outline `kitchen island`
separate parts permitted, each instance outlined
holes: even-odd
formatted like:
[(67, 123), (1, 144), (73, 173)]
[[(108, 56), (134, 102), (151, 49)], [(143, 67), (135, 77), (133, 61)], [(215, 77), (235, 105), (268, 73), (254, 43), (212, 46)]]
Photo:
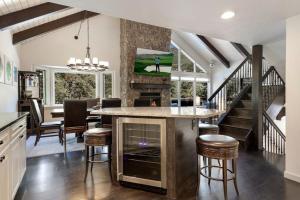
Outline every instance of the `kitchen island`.
[(186, 199), (196, 195), (197, 177), (197, 157), (195, 141), (198, 134), (198, 124), (200, 119), (205, 119), (221, 115), (220, 111), (193, 107), (122, 107), (120, 108), (108, 108), (92, 111), (91, 114), (108, 115), (112, 116), (113, 129), (112, 142), (112, 165), (113, 183), (117, 184), (121, 183), (126, 185), (141, 186), (157, 189), (166, 192), (168, 199)]

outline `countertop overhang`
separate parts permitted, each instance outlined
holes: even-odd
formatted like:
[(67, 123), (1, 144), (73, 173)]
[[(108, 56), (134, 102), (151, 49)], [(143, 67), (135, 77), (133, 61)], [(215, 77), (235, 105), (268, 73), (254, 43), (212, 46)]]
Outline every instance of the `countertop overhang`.
[(224, 112), (214, 109), (208, 109), (196, 107), (119, 107), (117, 108), (105, 108), (97, 110), (92, 111), (91, 114), (98, 115), (104, 115), (121, 116), (144, 117), (151, 117), (172, 118), (181, 118), (202, 119), (206, 119), (208, 118), (217, 116), (222, 114)]
[(0, 132), (20, 119), (24, 117), (30, 113), (26, 112), (10, 112), (8, 113), (0, 113)]

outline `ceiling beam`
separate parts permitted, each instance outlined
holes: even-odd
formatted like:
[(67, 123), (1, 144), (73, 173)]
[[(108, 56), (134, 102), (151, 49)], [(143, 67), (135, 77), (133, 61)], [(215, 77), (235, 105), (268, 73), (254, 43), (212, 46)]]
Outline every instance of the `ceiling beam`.
[(250, 57), (251, 55), (245, 48), (242, 44), (233, 42), (231, 42), (231, 43), (236, 50), (244, 57)]
[(33, 27), (19, 32), (13, 34), (13, 44), (16, 44), (27, 39), (46, 33), (66, 26), (75, 23), (85, 18), (83, 17), (89, 18), (98, 15), (98, 13), (91, 12), (87, 11), (82, 11), (77, 13), (69, 15), (65, 17), (52, 21)]
[(203, 42), (210, 52), (223, 64), (228, 68), (230, 68), (230, 62), (224, 57), (226, 56), (223, 56), (221, 52), (214, 47), (214, 45), (209, 42), (206, 38), (207, 37), (205, 37), (201, 35), (197, 35), (199, 39)]
[(38, 5), (34, 6), (24, 9), (14, 12), (10, 13), (0, 16), (0, 30), (13, 25), (42, 16), (48, 14), (65, 9), (70, 7), (66, 6), (48, 2)]

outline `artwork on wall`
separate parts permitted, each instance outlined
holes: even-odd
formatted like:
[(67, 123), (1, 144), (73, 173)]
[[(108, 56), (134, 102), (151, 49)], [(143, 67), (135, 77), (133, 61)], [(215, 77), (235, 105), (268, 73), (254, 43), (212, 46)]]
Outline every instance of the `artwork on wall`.
[(166, 77), (170, 76), (171, 72), (172, 64), (174, 55), (170, 52), (157, 51), (155, 50), (137, 48), (135, 62), (134, 72), (139, 75), (154, 76)]
[(5, 72), (4, 67), (4, 56), (0, 51), (0, 83), (4, 83), (4, 77), (5, 73), (4, 70)]
[(12, 63), (8, 57), (6, 55), (4, 60), (5, 66), (5, 83), (9, 85), (11, 85), (13, 80), (13, 74)]
[(15, 62), (13, 64), (13, 85), (17, 85), (18, 83), (18, 68)]

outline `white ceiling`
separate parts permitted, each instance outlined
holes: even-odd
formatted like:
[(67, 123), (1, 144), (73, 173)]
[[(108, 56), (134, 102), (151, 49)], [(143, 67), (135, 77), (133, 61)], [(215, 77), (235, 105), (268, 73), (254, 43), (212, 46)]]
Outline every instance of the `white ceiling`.
[[(223, 65), (208, 49), (198, 37), (194, 34), (186, 32), (176, 31), (172, 31), (174, 32), (178, 35), (196, 52), (200, 55), (205, 58), (208, 63), (213, 63), (217, 65)], [(226, 59), (230, 61), (231, 64), (239, 61), (243, 60), (243, 58), (233, 46), (230, 42), (223, 40), (212, 38), (207, 38), (225, 57)]]
[[(150, 0), (59, 0), (50, 0), (50, 1), (75, 7), (101, 13), (110, 16), (118, 17), (146, 23), (204, 35), (225, 40), (238, 42), (249, 45), (268, 43), (285, 37), (285, 19), (295, 15), (300, 14), (300, 0)], [(220, 15), (227, 10), (233, 10), (236, 14), (235, 18), (226, 21), (220, 19)]]

